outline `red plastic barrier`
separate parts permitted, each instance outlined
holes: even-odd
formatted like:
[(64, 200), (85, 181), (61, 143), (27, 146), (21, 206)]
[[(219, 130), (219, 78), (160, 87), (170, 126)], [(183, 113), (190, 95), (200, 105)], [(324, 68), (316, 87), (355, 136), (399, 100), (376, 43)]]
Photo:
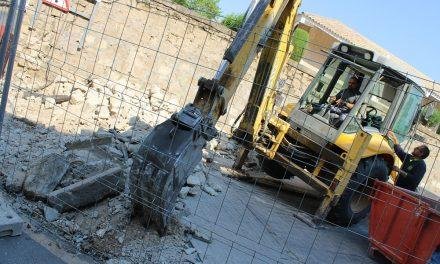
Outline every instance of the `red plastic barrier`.
[(374, 197), (372, 203), (369, 226), (369, 234), (371, 246), (371, 250), (376, 250), (380, 252), (394, 263), (405, 263), (418, 264), (426, 263), (430, 258), (433, 253), (440, 244), (440, 214), (432, 207), (438, 207), (438, 203), (432, 200), (416, 198), (415, 193), (410, 192), (387, 183), (376, 181), (374, 185), (375, 189)]

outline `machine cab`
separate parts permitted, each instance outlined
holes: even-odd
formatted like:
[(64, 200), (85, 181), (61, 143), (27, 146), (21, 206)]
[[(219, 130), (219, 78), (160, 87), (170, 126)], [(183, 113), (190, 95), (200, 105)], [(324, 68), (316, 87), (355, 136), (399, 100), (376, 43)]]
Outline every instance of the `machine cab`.
[(334, 142), (341, 133), (356, 133), (359, 129), (384, 134), (389, 130), (393, 130), (401, 141), (410, 131), (417, 117), (424, 94), (423, 90), (406, 76), (386, 65), (374, 61), (374, 52), (348, 44), (342, 43), (332, 49), (326, 61), (303, 95), (292, 113), (291, 120), (292, 127), (302, 129), (302, 133), (316, 135), (321, 139), (325, 139), (328, 142)]

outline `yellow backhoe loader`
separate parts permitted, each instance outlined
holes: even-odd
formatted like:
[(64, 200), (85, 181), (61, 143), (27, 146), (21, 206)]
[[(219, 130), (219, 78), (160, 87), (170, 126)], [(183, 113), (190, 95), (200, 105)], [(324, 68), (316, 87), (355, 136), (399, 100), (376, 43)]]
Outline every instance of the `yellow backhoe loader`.
[[(356, 222), (368, 212), (368, 203), (359, 203), (369, 178), (386, 179), (395, 160), (391, 146), (383, 136), (389, 128), (406, 137), (412, 127), (423, 92), (416, 84), (392, 68), (374, 61), (374, 52), (346, 44), (340, 44), (331, 51), (327, 60), (305, 93), (294, 107), (290, 106), (277, 113), (274, 106), (278, 79), (292, 48), (291, 37), (300, 0), (261, 0), (254, 3), (248, 10), (244, 24), (225, 53), (216, 75), (211, 79), (201, 78), (198, 83), (198, 90), (193, 103), (187, 105), (169, 119), (155, 127), (143, 141), (131, 167), (130, 186), (135, 211), (146, 225), (155, 225), (159, 232), (164, 232), (179, 192), (196, 165), (200, 162), (204, 145), (218, 134), (215, 125), (219, 118), (226, 113), (229, 102), (250, 65), (259, 53), (259, 61), (244, 117), (236, 133), (244, 146), (234, 167), (240, 167), (249, 151), (254, 149), (262, 155), (262, 164), (275, 178), (298, 177), (319, 191), (322, 201), (316, 215), (319, 219), (325, 218), (330, 210), (340, 223)], [(336, 122), (329, 98), (345, 87), (349, 78), (354, 75), (358, 76), (361, 95), (344, 119)]]
[[(390, 173), (393, 179), (397, 176), (392, 172), (392, 166), (400, 162), (394, 153), (392, 144), (385, 135), (390, 130), (399, 135), (401, 141), (409, 136), (417, 119), (424, 93), (422, 89), (406, 75), (389, 66), (384, 62), (380, 63), (375, 60), (376, 56), (372, 51), (344, 43), (339, 43), (331, 49), (326, 60), (296, 105), (287, 105), (278, 113), (274, 109), (274, 99), (277, 91), (269, 87), (275, 87), (276, 80), (269, 79), (265, 89), (253, 89), (241, 123), (235, 134), (244, 144), (234, 167), (240, 169), (249, 149), (254, 149), (260, 154), (263, 169), (271, 176), (284, 179), (296, 176), (311, 186), (321, 194), (322, 202), (316, 213), (318, 219), (324, 219), (330, 210), (333, 222), (343, 225), (354, 224), (366, 216), (370, 208), (369, 196), (373, 180), (378, 179), (384, 181), (388, 180)], [(332, 102), (339, 95), (350, 90), (349, 83), (355, 78), (356, 101), (351, 103), (351, 109), (345, 106), (350, 102), (340, 101), (339, 106)]]

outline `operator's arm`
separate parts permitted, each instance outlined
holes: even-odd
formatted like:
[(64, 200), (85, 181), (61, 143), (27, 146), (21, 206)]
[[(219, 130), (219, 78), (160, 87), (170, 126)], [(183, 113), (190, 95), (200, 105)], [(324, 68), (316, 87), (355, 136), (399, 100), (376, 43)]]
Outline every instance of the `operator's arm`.
[(342, 95), (344, 90), (340, 90), (342, 91), (339, 91), (336, 95), (332, 96), (329, 97), (329, 103), (333, 105), (334, 104), (339, 104), (341, 101)]
[(343, 103), (344, 106), (351, 110), (359, 99), (360, 97), (360, 93), (355, 94), (357, 95), (352, 96), (349, 98), (344, 102)]
[(349, 109), (352, 109), (354, 107), (355, 103), (353, 103), (345, 102), (345, 106)]
[(396, 154), (402, 162), (403, 162), (406, 156), (409, 155), (408, 153), (404, 152), (400, 145), (399, 144), (398, 140), (396, 136), (393, 131), (389, 131), (387, 132), (387, 136), (394, 144), (394, 150)]
[(398, 143), (394, 145), (394, 150), (396, 154), (402, 162), (404, 161), (407, 156), (409, 156), (409, 154), (404, 151), (401, 146)]

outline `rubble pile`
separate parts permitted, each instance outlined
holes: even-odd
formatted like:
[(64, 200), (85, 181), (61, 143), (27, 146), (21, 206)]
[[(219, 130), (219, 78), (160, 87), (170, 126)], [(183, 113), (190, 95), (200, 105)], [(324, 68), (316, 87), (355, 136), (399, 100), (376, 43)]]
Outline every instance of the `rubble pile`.
[[(116, 119), (117, 111), (109, 106), (118, 103), (108, 98), (109, 118), (87, 107), (88, 102), (94, 101), (84, 93), (78, 93), (74, 100), (65, 100), (61, 103), (44, 98), (53, 98), (57, 96), (30, 95), (14, 89), (11, 103), (16, 114), (12, 116), (7, 116), (4, 128), (4, 136), (0, 143), (2, 155), (2, 181), (6, 190), (12, 194), (14, 207), (18, 210), (25, 213), (58, 235), (78, 250), (110, 263), (139, 262), (149, 261), (166, 263), (187, 259), (193, 263), (200, 262), (203, 256), (191, 245), (191, 240), (196, 239), (209, 242), (203, 232), (179, 222), (179, 218), (191, 215), (186, 199), (199, 197), (202, 193), (214, 197), (226, 190), (222, 180), (223, 176), (219, 171), (219, 167), (212, 161), (216, 157), (223, 157), (231, 163), (235, 147), (233, 143), (220, 144), (215, 140), (209, 143), (204, 151), (204, 158), (188, 178), (186, 186), (181, 190), (174, 212), (175, 217), (166, 236), (161, 237), (154, 231), (143, 227), (138, 219), (132, 219), (132, 207), (127, 182), (133, 155), (137, 150), (143, 136), (147, 135), (153, 124), (160, 122), (160, 118), (152, 107), (159, 107), (166, 112), (166, 117), (170, 116), (176, 107), (163, 107), (164, 102), (154, 102), (160, 91), (151, 92), (143, 106), (151, 111), (139, 111), (139, 115), (123, 119), (126, 125), (116, 128), (104, 129), (102, 125), (110, 127), (112, 118)], [(68, 113), (80, 106), (83, 110), (82, 116), (92, 117), (96, 125), (86, 124), (73, 126), (80, 132), (76, 134), (62, 133), (73, 128), (68, 124), (75, 121)], [(119, 101), (119, 105), (125, 105), (129, 111), (133, 111), (126, 102)], [(227, 141), (224, 137), (220, 142)], [(64, 114), (60, 109), (65, 109)]]

